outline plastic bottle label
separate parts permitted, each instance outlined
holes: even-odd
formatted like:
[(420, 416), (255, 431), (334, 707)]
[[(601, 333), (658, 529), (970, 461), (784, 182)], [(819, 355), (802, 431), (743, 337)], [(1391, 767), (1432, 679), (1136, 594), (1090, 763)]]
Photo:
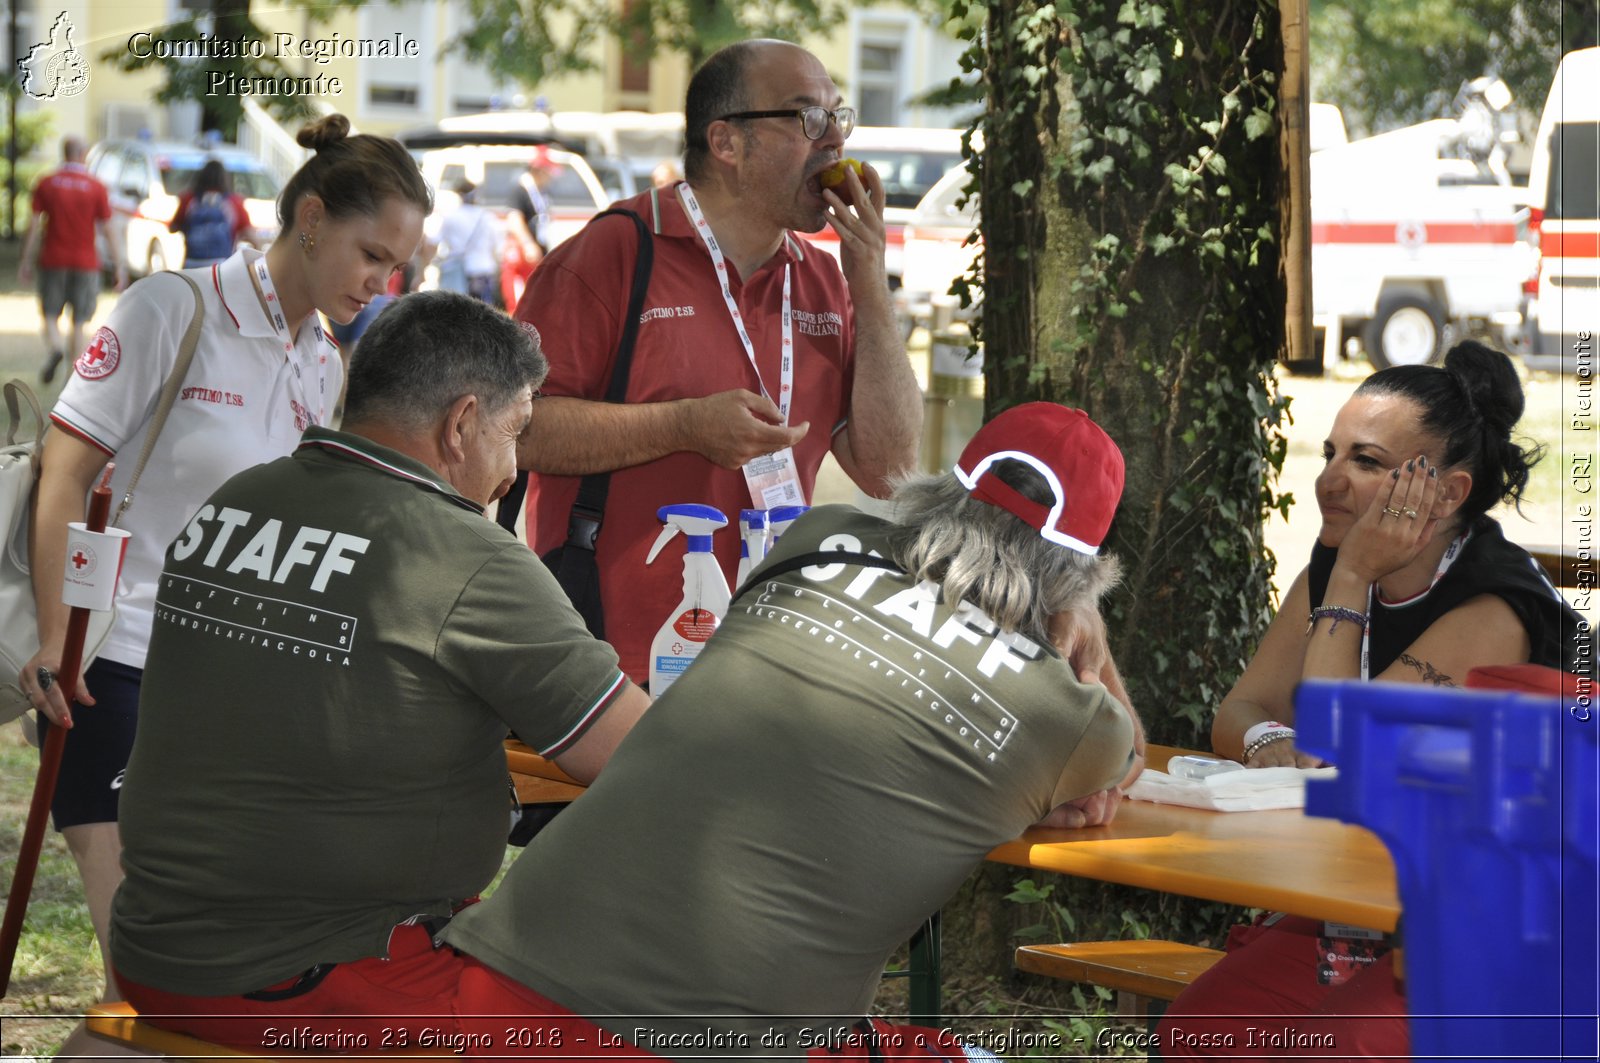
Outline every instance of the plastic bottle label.
[(663, 677), (670, 677), (675, 678), (683, 673), (694, 660), (694, 656), (675, 656), (657, 655), (655, 659), (653, 671)]
[(704, 643), (715, 633), (718, 625), (718, 617), (707, 609), (686, 610), (673, 621), (672, 628), (679, 636), (691, 642)]

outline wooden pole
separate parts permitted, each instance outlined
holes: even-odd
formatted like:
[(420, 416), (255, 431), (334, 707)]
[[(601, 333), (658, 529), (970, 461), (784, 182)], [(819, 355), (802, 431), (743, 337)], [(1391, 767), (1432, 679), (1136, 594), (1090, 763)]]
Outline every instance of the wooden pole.
[[(48, 730), (41, 754), (41, 761), (0, 932), (0, 997), (4, 997), (7, 991), (41, 849), (46, 821), (59, 774), (67, 728), (52, 725)], [(90, 609), (74, 606), (71, 610), (57, 681), (69, 707), (76, 696)], [(99, 483), (91, 492), (85, 524), (88, 531), (101, 532), (105, 530), (111, 502), (110, 480), (115, 464), (108, 464)]]
[(1279, 105), (1281, 162), (1286, 180), (1280, 203), (1280, 231), (1283, 236), (1283, 264), (1287, 288), (1285, 360), (1290, 363), (1322, 365), (1323, 352), (1314, 348), (1312, 320), (1313, 307), (1310, 228), (1309, 61), (1308, 0), (1279, 0), (1284, 53), (1284, 67)]

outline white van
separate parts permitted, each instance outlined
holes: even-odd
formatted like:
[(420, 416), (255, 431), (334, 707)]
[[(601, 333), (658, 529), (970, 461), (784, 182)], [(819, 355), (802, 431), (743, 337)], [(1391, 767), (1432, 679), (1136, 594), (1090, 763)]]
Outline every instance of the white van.
[(1569, 52), (1558, 66), (1536, 136), (1529, 180), (1529, 199), (1541, 247), (1534, 299), (1529, 311), (1531, 351), (1523, 357), (1528, 367), (1576, 372), (1581, 358), (1590, 373), (1594, 371), (1594, 333), (1600, 330), (1600, 160), (1600, 47)]

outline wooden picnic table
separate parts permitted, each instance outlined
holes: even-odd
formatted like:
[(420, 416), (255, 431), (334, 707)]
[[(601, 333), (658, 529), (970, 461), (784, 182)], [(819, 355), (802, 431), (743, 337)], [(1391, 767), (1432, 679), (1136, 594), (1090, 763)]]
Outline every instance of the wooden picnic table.
[[(1126, 800), (1109, 826), (1075, 830), (1032, 830), (990, 852), (991, 861), (1239, 905), (1264, 908), (1387, 931), (1394, 929), (1400, 907), (1393, 862), (1382, 842), (1369, 830), (1328, 819), (1306, 816), (1301, 809), (1242, 812), (1220, 812)], [(1163, 770), (1171, 756), (1194, 751), (1151, 745), (1148, 766)]]
[[(1382, 842), (1367, 829), (1306, 815), (1299, 809), (1226, 813), (1125, 799), (1111, 825), (1077, 830), (1032, 829), (989, 852), (990, 861), (1251, 907), (1259, 907), (1387, 931), (1395, 929), (1400, 907), (1393, 862)], [(570, 800), (583, 793), (583, 786), (524, 744), (507, 741), (507, 759), (519, 792), (525, 802)], [(940, 1010), (939, 925), (936, 914), (914, 940), (910, 968), (912, 1021), (936, 1025)], [(1195, 751), (1151, 745), (1146, 756), (1150, 767), (1164, 770), (1170, 757)]]

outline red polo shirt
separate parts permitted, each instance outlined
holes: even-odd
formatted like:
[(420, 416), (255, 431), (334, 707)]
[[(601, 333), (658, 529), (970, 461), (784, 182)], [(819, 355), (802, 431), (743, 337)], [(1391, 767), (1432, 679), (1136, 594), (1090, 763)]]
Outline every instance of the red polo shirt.
[[(739, 557), (737, 512), (752, 505), (742, 471), (721, 469), (697, 453), (681, 452), (613, 473), (597, 552), (608, 641), (617, 649), (622, 667), (637, 683), (647, 681), (649, 643), (682, 596), (682, 546), (669, 547), (648, 567), (643, 559), (662, 527), (655, 513), (661, 505), (692, 502), (716, 506), (731, 523), (714, 537), (714, 550), (731, 586)], [(735, 330), (709, 255), (672, 190), (653, 198), (649, 192), (618, 204), (636, 212), (654, 232), (654, 265), (631, 368), (627, 399), (636, 403), (703, 397), (739, 387), (760, 394), (760, 383)], [(846, 418), (853, 378), (854, 326), (847, 285), (834, 258), (792, 237), (746, 283), (732, 271), (731, 288), (754, 345), (761, 380), (776, 401), (779, 384), (780, 322), (785, 265), (790, 267), (795, 348), (792, 424), (810, 421), (810, 431), (795, 449), (802, 487), (809, 501), (818, 469)], [(533, 274), (515, 316), (538, 327), (551, 368), (543, 390), (550, 395), (602, 400), (607, 390), (631, 285), (639, 238), (626, 218), (608, 217), (591, 223), (580, 234), (557, 247)], [(527, 522), (529, 541), (541, 555), (562, 544), (580, 477), (530, 475)]]
[(95, 225), (97, 221), (110, 219), (111, 211), (106, 188), (80, 164), (68, 163), (37, 181), (32, 194), (32, 212), (46, 216), (39, 262), (40, 269), (62, 269), (80, 271), (96, 271), (100, 265), (95, 243)]

